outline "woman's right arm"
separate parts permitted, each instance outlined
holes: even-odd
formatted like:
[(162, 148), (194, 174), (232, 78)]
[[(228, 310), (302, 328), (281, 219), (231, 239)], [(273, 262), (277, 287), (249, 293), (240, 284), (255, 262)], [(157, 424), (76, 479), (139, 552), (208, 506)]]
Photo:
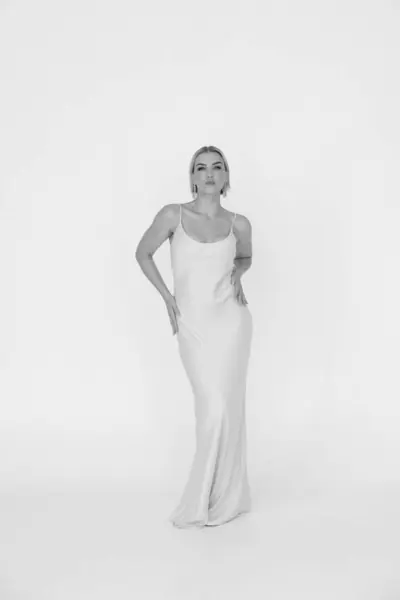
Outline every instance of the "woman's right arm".
[(172, 204), (168, 204), (161, 208), (154, 218), (152, 223), (143, 235), (136, 249), (135, 257), (145, 275), (148, 279), (159, 292), (165, 301), (171, 299), (172, 295), (162, 278), (160, 273), (152, 257), (156, 251), (170, 236), (174, 230), (176, 222), (176, 207)]

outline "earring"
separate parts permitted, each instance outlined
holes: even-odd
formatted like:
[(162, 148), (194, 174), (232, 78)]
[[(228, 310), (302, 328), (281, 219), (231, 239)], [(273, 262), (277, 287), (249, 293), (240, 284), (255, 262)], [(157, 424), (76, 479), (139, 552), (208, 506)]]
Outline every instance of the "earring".
[(192, 189), (192, 194), (193, 198), (196, 198), (197, 196), (197, 185), (195, 184), (193, 184)]

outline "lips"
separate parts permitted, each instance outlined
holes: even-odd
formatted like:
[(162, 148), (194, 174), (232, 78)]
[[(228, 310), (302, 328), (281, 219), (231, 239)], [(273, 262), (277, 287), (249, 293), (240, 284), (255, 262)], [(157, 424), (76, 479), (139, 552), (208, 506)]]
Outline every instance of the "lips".
[(206, 184), (209, 185), (214, 185), (214, 182), (212, 181), (207, 181)]

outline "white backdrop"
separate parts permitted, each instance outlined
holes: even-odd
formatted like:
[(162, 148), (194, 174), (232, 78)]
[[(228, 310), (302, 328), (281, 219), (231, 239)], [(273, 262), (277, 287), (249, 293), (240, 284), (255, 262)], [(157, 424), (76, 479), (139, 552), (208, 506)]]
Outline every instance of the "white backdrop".
[[(1, 365), (0, 474), (2, 486), (25, 482), (89, 481), (106, 477), (181, 490), (195, 449), (193, 401), (163, 300), (133, 259), (136, 245), (162, 204), (190, 201), (188, 166), (193, 153), (202, 145), (219, 145), (230, 164), (232, 189), (222, 205), (247, 216), (253, 225), (253, 265), (242, 280), (255, 325), (248, 379), (247, 416), (249, 476), (252, 490), (278, 485), (301, 491), (353, 484), (384, 485), (400, 483), (399, 399), (400, 319), (399, 255), (400, 55), (400, 3), (353, 0), (329, 2), (287, 0), (238, 3), (147, 2), (72, 0), (66, 3), (18, 1), (0, 3), (1, 318), (0, 355)], [(168, 241), (153, 257), (171, 292), (173, 290)]]

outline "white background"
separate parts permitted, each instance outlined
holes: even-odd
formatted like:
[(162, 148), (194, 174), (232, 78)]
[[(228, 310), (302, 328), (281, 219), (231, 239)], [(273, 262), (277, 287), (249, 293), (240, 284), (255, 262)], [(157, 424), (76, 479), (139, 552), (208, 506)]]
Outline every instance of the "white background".
[[(174, 499), (158, 517), (164, 519), (182, 490), (195, 448), (193, 401), (164, 302), (133, 258), (138, 241), (164, 203), (191, 201), (188, 170), (191, 157), (200, 146), (212, 144), (223, 149), (231, 170), (231, 191), (221, 203), (228, 209), (246, 215), (253, 225), (253, 264), (242, 280), (255, 328), (248, 376), (247, 415), (249, 478), (256, 502), (261, 490), (284, 489), (295, 495), (358, 486), (387, 490), (400, 484), (400, 292), (399, 277), (400, 169), (400, 3), (353, 0), (327, 2), (286, 0), (238, 2), (144, 2), (76, 0), (61, 2), (0, 2), (0, 201), (1, 304), (0, 309), (0, 486), (116, 481), (169, 490)], [(168, 241), (153, 256), (166, 283), (173, 290)]]

